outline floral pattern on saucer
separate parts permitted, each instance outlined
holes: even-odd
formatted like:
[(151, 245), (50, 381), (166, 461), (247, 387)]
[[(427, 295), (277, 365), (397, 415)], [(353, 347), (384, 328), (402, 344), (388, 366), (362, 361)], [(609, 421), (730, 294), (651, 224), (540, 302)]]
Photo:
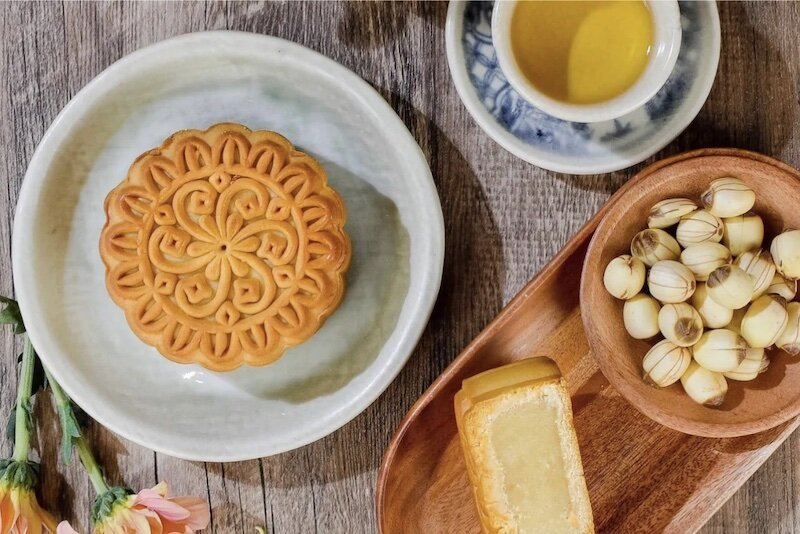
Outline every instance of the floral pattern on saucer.
[(700, 60), (705, 52), (701, 35), (709, 12), (703, 2), (679, 1), (683, 31), (681, 48), (674, 71), (662, 89), (642, 107), (618, 119), (596, 123), (579, 123), (566, 121), (550, 116), (530, 104), (511, 87), (500, 68), (491, 36), (491, 17), (494, 1), (471, 1), (466, 3), (463, 14), (463, 32), (461, 42), (469, 79), (481, 103), (499, 125), (521, 141), (538, 149), (573, 156), (595, 155), (612, 151), (617, 152), (646, 142), (679, 114), (685, 112), (682, 107), (688, 100), (687, 96), (699, 78)]

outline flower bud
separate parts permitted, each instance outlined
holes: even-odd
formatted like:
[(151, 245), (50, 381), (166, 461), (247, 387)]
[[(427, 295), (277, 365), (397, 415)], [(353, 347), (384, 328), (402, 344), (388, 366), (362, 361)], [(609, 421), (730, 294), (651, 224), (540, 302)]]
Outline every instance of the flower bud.
[(782, 296), (787, 302), (793, 301), (797, 293), (797, 280), (786, 280), (781, 274), (776, 272), (766, 292), (768, 294), (774, 294)]
[(649, 267), (653, 266), (656, 262), (663, 260), (676, 260), (680, 254), (680, 246), (676, 240), (665, 231), (658, 229), (650, 229), (639, 232), (633, 239), (631, 245), (631, 251), (633, 255), (639, 259)]
[(723, 237), (722, 242), (731, 252), (732, 256), (738, 256), (746, 251), (761, 248), (764, 236), (764, 226), (761, 217), (753, 213), (747, 213), (747, 214), (723, 220)]
[(770, 250), (778, 272), (787, 279), (796, 280), (800, 277), (800, 230), (790, 230), (782, 233), (773, 239)]
[(706, 284), (709, 296), (716, 302), (721, 305), (733, 309), (738, 309), (747, 305), (750, 301), (754, 292), (753, 283), (749, 275), (736, 265), (725, 265), (714, 270), (709, 276)]
[(684, 303), (678, 303), (674, 304), (665, 304), (661, 309), (658, 315), (658, 322), (659, 328), (662, 334), (667, 340), (680, 347), (688, 347), (694, 345), (699, 339), (703, 333), (703, 325), (702, 320), (698, 312), (691, 305)]
[(709, 370), (722, 373), (735, 370), (744, 358), (747, 347), (744, 339), (733, 331), (725, 329), (717, 329), (705, 332), (697, 343), (692, 347), (693, 357), (700, 365)]
[(770, 253), (761, 249), (749, 251), (743, 253), (736, 259), (735, 264), (747, 273), (753, 281), (754, 288), (753, 301), (765, 293), (770, 285), (776, 271), (776, 267), (772, 260)]
[(676, 232), (676, 238), (681, 246), (686, 247), (705, 242), (720, 242), (723, 235), (724, 226), (721, 219), (706, 210), (697, 210), (681, 218), (678, 224)]
[(612, 260), (605, 269), (603, 280), (605, 287), (610, 294), (619, 299), (628, 299), (634, 296), (640, 292), (644, 284), (646, 270), (644, 264), (638, 259), (629, 255), (622, 255)]
[(643, 293), (639, 294), (625, 301), (623, 308), (623, 320), (625, 328), (629, 335), (636, 339), (648, 339), (653, 337), (659, 333), (658, 315), (660, 310), (660, 304), (652, 297)]
[(689, 214), (697, 209), (697, 204), (686, 198), (673, 198), (660, 201), (651, 208), (648, 218), (648, 227), (662, 229), (678, 223), (682, 216)]
[(722, 218), (733, 217), (746, 213), (753, 207), (756, 197), (752, 189), (739, 179), (731, 177), (725, 177), (714, 180), (706, 191), (701, 195), (701, 201), (708, 210), (715, 215)]
[(731, 261), (731, 255), (728, 249), (719, 243), (708, 242), (704, 242), (699, 244), (689, 246), (681, 252), (680, 261), (691, 270), (697, 281), (706, 281), (711, 272)]
[(755, 300), (748, 308), (742, 320), (741, 327), (741, 334), (749, 346), (753, 348), (765, 348), (774, 344), (786, 328), (788, 323), (788, 314), (785, 301), (782, 297), (774, 295), (765, 295)]
[(643, 378), (648, 384), (664, 387), (671, 385), (679, 380), (691, 362), (691, 351), (683, 347), (679, 347), (666, 340), (662, 340), (648, 351), (643, 360)]
[(705, 283), (698, 283), (691, 300), (692, 306), (696, 309), (700, 316), (705, 327), (712, 328), (721, 328), (727, 326), (731, 321), (733, 317), (733, 310), (720, 305), (708, 297), (707, 287)]
[(782, 350), (793, 356), (800, 355), (800, 303), (796, 302), (787, 304), (788, 322), (787, 326), (777, 340), (776, 345)]
[(723, 374), (726, 378), (741, 381), (749, 381), (755, 379), (758, 375), (766, 370), (769, 364), (769, 360), (763, 348), (747, 348), (745, 358), (735, 370)]
[(728, 389), (726, 378), (721, 373), (710, 371), (692, 361), (684, 373), (681, 377), (681, 383), (688, 396), (697, 403), (712, 407), (719, 407), (723, 402)]
[(650, 270), (648, 277), (648, 288), (652, 296), (664, 303), (674, 303), (686, 301), (691, 297), (696, 287), (696, 283), (693, 275), (689, 269), (677, 261), (667, 260), (663, 260), (654, 264)]

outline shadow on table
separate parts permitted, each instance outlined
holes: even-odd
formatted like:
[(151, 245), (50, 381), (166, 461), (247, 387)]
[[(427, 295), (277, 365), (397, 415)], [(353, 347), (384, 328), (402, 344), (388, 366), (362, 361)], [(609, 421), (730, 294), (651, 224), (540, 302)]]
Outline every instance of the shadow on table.
[[(402, 417), (422, 393), (441, 372), (502, 308), (502, 291), (505, 275), (501, 237), (480, 182), (458, 150), (433, 121), (414, 108), (408, 101), (394, 93), (377, 88), (404, 121), (423, 150), (431, 166), (441, 201), (445, 225), (445, 262), (441, 289), (430, 320), (416, 348), (401, 373), (369, 408), (338, 431), (311, 445), (264, 461), (268, 469), (279, 468), (284, 472), (299, 469), (313, 469), (314, 484), (325, 484), (348, 479), (377, 467), (390, 437)], [(307, 486), (308, 480), (305, 476), (281, 476), (273, 481), (279, 487)]]
[[(708, 147), (738, 147), (774, 155), (780, 153), (792, 134), (798, 106), (797, 83), (791, 76), (792, 70), (782, 52), (754, 21), (744, 3), (724, 2), (718, 4), (722, 31), (722, 48), (716, 81), (705, 107), (697, 118), (670, 148), (669, 152)], [(780, 3), (768, 4), (756, 7), (762, 15), (769, 9), (780, 9)]]
[[(40, 481), (39, 488), (41, 499), (41, 505), (56, 516), (71, 519), (74, 513), (75, 489), (58, 469), (61, 450), (59, 439), (41, 439), (46, 436), (60, 436), (61, 432), (58, 416), (51, 402), (35, 402), (35, 415), (38, 425), (36, 436), (38, 443), (36, 448), (39, 452), (40, 457), (48, 460), (40, 462)], [(37, 397), (42, 398), (43, 394)]]
[(387, 41), (392, 42), (408, 34), (406, 30), (409, 16), (418, 16), (424, 19), (433, 21), (436, 26), (444, 27), (448, 4), (444, 2), (360, 2), (344, 4), (344, 13), (337, 28), (337, 38), (346, 45), (360, 50), (377, 49), (388, 45)]

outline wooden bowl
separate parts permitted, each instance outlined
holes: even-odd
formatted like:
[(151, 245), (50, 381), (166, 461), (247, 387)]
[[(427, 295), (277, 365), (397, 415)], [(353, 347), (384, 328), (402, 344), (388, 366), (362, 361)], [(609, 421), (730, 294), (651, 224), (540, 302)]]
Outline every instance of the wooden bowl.
[(753, 434), (776, 426), (800, 414), (800, 359), (778, 350), (769, 350), (770, 364), (766, 372), (749, 382), (728, 381), (729, 389), (724, 402), (718, 409), (695, 404), (685, 393), (679, 382), (666, 388), (650, 387), (642, 379), (642, 358), (655, 342), (632, 339), (624, 328), (622, 314), (623, 302), (606, 293), (602, 280), (605, 267), (616, 256), (630, 253), (630, 243), (636, 233), (647, 227), (646, 220), (650, 207), (660, 200), (675, 197), (697, 199), (713, 179), (732, 175), (744, 181), (755, 191), (757, 198), (754, 210), (763, 218), (765, 225), (765, 244), (785, 228), (800, 228), (800, 172), (774, 159), (750, 151), (714, 149), (684, 154), (654, 164), (635, 177), (616, 193), (606, 215), (598, 227), (590, 243), (583, 269), (580, 294), (582, 318), (591, 347), (602, 371), (613, 386), (638, 410), (663, 425), (688, 434), (711, 437), (729, 437)]

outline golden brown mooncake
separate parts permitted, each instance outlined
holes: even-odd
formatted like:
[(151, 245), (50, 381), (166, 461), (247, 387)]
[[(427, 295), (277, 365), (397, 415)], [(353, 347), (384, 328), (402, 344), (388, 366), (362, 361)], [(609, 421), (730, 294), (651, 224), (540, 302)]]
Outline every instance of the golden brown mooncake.
[(314, 158), (296, 149), (283, 136), (271, 131), (252, 131), (241, 125), (223, 122), (204, 131), (186, 130), (175, 133), (157, 148), (144, 153), (131, 165), (127, 177), (106, 196), (105, 206), (107, 220), (100, 239), (100, 252), (106, 268), (106, 283), (110, 296), (123, 310), (134, 333), (171, 360), (182, 363), (198, 363), (211, 370), (229, 371), (243, 364), (262, 365), (276, 361), (287, 348), (309, 339), (341, 302), (345, 287), (345, 274), (351, 258), (350, 242), (344, 230), (346, 211), (340, 196), (328, 185), (325, 172)]

